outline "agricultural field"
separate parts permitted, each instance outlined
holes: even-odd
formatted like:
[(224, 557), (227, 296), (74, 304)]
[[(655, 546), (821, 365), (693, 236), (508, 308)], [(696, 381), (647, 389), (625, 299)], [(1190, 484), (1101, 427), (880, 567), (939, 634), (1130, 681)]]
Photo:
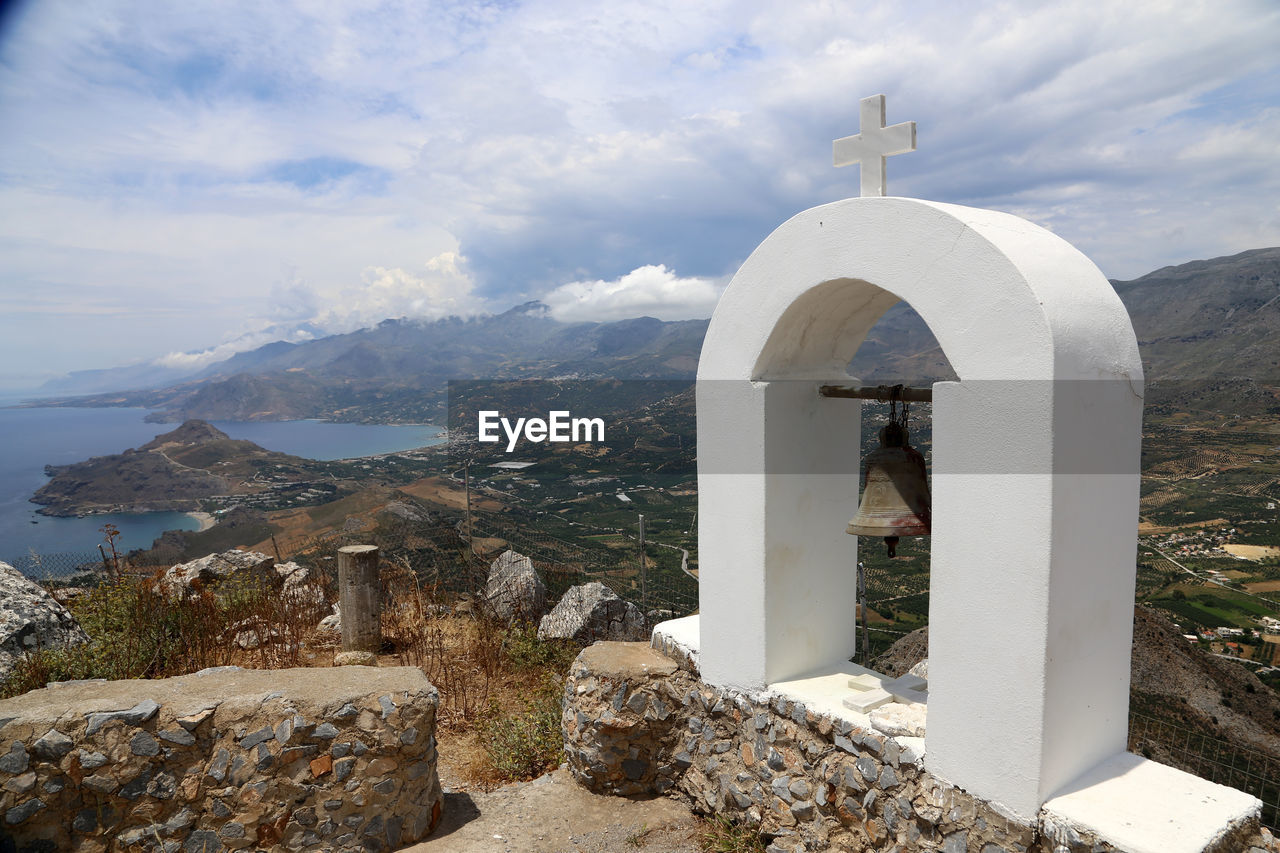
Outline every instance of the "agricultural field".
[(1144, 429), (1143, 474), (1136, 598), (1163, 610), (1188, 633), (1236, 628), (1245, 631), (1232, 649), (1213, 641), (1210, 646), (1248, 658), (1258, 653), (1262, 643), (1251, 632), (1261, 629), (1263, 617), (1280, 617), (1280, 551), (1273, 557), (1264, 549), (1274, 541), (1280, 544), (1280, 418), (1234, 418), (1217, 415), (1217, 422), (1185, 414), (1150, 415)]

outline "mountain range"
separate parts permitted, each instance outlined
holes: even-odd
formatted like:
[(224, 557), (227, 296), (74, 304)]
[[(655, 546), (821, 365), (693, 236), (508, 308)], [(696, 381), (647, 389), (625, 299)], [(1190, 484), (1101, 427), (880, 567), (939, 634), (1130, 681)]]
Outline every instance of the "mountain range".
[(544, 305), (532, 301), (500, 314), (467, 319), (451, 318), (430, 322), (402, 319), (385, 320), (375, 327), (298, 344), (278, 342), (236, 355), (178, 383), (158, 388), (43, 401), (41, 405), (130, 405), (153, 409), (152, 421), (178, 421), (196, 418), (247, 421), (310, 418), (363, 422), (421, 422), (442, 420), (448, 382), (456, 380), (516, 380), (530, 378), (639, 378), (693, 380), (707, 320), (665, 322), (646, 317), (607, 323), (562, 323), (552, 318)]
[[(279, 420), (314, 417), (342, 421), (440, 421), (449, 380), (548, 378), (693, 379), (708, 320), (665, 322), (647, 317), (608, 323), (565, 323), (555, 320), (543, 304), (531, 301), (498, 315), (433, 321), (387, 320), (372, 328), (297, 344), (278, 342), (239, 354), (176, 382), (163, 369), (139, 367), (76, 374), (75, 381), (113, 389), (112, 393), (40, 401), (42, 405), (128, 405), (151, 408), (153, 421), (179, 421), (188, 419)], [(1149, 404), (1220, 410), (1280, 411), (1280, 252), (1280, 246), (1163, 268), (1131, 281), (1111, 282), (1130, 313), (1138, 339), (1150, 392)], [(850, 368), (863, 381), (921, 383), (955, 377), (927, 326), (909, 306), (900, 302), (876, 324)]]

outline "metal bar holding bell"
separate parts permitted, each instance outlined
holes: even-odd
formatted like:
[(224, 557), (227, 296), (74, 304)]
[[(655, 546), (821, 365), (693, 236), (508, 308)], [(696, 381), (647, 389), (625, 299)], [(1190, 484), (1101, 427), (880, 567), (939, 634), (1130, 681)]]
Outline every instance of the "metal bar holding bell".
[(901, 385), (855, 386), (823, 385), (818, 388), (820, 396), (827, 397), (848, 398), (885, 401), (932, 402), (932, 389), (906, 387)]

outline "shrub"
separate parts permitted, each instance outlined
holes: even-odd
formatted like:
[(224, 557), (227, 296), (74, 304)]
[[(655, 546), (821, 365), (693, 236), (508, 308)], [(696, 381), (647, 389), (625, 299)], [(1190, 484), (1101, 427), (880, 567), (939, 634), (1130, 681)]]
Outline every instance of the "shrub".
[(496, 773), (504, 780), (515, 781), (536, 777), (555, 767), (561, 762), (563, 751), (563, 739), (561, 729), (561, 685), (554, 677), (548, 676), (530, 698), (526, 699), (522, 710), (513, 712), (505, 711), (492, 702), (487, 717), (482, 724), (483, 746)]
[(155, 579), (121, 576), (107, 580), (70, 605), (73, 614), (90, 639), (87, 644), (38, 651), (22, 660), (0, 686), (0, 697), (16, 696), (55, 681), (94, 678), (110, 679), (163, 678), (230, 664), (237, 651), (235, 636), (244, 630), (254, 634), (259, 644), (254, 653), (265, 666), (295, 665), (299, 662), (301, 636), (312, 628), (318, 618), (315, 607), (278, 595), (260, 579), (233, 577), (213, 591), (194, 584), (193, 594), (183, 597), (163, 595), (155, 586)]
[(512, 668), (518, 671), (530, 671), (549, 669), (559, 672), (566, 672), (580, 650), (578, 644), (568, 640), (539, 640), (535, 626), (525, 623), (517, 623), (506, 630), (504, 644), (506, 654)]
[(746, 824), (736, 823), (723, 816), (714, 816), (706, 820), (698, 836), (699, 845), (707, 853), (764, 853), (765, 846), (756, 828)]

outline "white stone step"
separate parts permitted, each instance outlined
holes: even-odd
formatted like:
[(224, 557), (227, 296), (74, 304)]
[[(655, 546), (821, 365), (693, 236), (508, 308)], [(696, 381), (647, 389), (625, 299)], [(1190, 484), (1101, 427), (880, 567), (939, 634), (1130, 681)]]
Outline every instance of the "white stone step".
[(872, 710), (894, 701), (894, 697), (883, 689), (877, 688), (872, 690), (857, 692), (850, 696), (843, 698), (842, 703), (845, 707), (863, 714), (868, 713)]

